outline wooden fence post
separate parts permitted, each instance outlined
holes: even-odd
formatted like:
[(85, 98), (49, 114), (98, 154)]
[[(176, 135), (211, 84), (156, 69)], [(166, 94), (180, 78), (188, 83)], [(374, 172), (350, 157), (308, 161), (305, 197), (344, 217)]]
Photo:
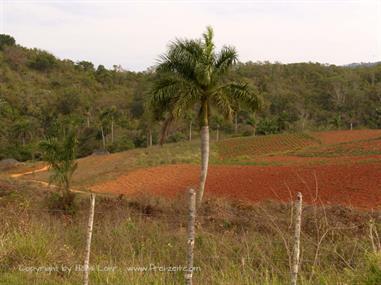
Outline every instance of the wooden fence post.
[(193, 269), (193, 253), (195, 237), (195, 227), (196, 205), (196, 194), (194, 189), (189, 189), (189, 212), (188, 225), (187, 256), (187, 270), (185, 274), (185, 281), (186, 285), (192, 285)]
[(91, 243), (93, 227), (94, 214), (95, 202), (95, 194), (91, 193), (90, 198), (90, 208), (88, 224), (87, 233), (87, 237), (85, 254), (84, 269), (84, 285), (88, 285), (89, 279), (89, 263), (91, 247)]
[(297, 283), (297, 278), (299, 266), (300, 246), (300, 238), (301, 226), (302, 204), (302, 195), (299, 191), (297, 194), (297, 199), (295, 205), (296, 214), (295, 215), (295, 226), (294, 239), (293, 256), (291, 272), (291, 285), (296, 285)]

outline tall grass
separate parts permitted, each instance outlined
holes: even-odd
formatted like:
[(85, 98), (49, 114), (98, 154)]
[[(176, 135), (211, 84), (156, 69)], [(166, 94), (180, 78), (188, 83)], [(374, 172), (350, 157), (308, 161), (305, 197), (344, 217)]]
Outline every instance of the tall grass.
[[(131, 271), (131, 267), (173, 266), (186, 265), (186, 227), (187, 217), (185, 196), (174, 200), (145, 196), (129, 197), (97, 197), (90, 265), (97, 267), (90, 274), (90, 284), (183, 284), (184, 272), (162, 272), (158, 269), (143, 272)], [(292, 205), (269, 202), (255, 205), (212, 199), (205, 202), (197, 217), (195, 252), (195, 265), (201, 269), (194, 274), (195, 284), (289, 284), (290, 254), (293, 220)], [(78, 211), (70, 217), (58, 211), (48, 211), (49, 193), (25, 184), (6, 182), (11, 191), (0, 192), (0, 284), (82, 284), (82, 271), (74, 266), (83, 264), (89, 201), (87, 197), (78, 197)], [(381, 284), (380, 256), (373, 247), (369, 234), (369, 220), (373, 219), (374, 230), (378, 233), (381, 225), (379, 213), (373, 213), (336, 206), (328, 207), (307, 206), (303, 210), (301, 250), (300, 284)], [(24, 272), (27, 267), (59, 267), (58, 272)], [(62, 266), (72, 267), (71, 273), (63, 271)]]

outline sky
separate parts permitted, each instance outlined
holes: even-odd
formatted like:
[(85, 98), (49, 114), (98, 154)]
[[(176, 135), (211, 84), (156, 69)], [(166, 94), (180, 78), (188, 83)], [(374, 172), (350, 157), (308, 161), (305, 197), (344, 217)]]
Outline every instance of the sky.
[(355, 62), (372, 62), (381, 61), (381, 0), (372, 0), (352, 1), (348, 0), (258, 1), (118, 1), (95, 0), (91, 1), (36, 1), (0, 0), (0, 33), (10, 34), (15, 38), (17, 43), (23, 46), (47, 50), (62, 59), (70, 59), (74, 61), (87, 60), (97, 65), (102, 64), (109, 68), (115, 65), (121, 65), (125, 70), (142, 71), (156, 64), (159, 55), (165, 52), (169, 42), (177, 38), (199, 38), (207, 26), (211, 25), (214, 29), (217, 49), (227, 45), (235, 46), (238, 52), (240, 61), (264, 61), (288, 63), (301, 62), (316, 62), (343, 65)]

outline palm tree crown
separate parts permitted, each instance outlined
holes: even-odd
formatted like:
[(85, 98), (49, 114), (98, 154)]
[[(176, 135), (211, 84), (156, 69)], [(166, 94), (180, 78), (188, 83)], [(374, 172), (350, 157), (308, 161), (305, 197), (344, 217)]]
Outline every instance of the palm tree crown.
[(152, 104), (157, 115), (168, 111), (174, 119), (181, 116), (185, 112), (197, 104), (199, 105), (199, 117), (201, 126), (207, 126), (210, 113), (211, 106), (216, 107), (218, 111), (226, 116), (230, 116), (233, 111), (235, 106), (241, 103), (247, 107), (254, 110), (258, 109), (261, 103), (259, 97), (254, 94), (254, 90), (245, 83), (241, 82), (236, 82), (228, 80), (227, 75), (237, 61), (238, 55), (234, 47), (224, 46), (219, 53), (216, 53), (213, 41), (213, 31), (211, 27), (208, 27), (206, 33), (203, 34), (203, 38), (198, 40), (182, 40), (178, 39), (171, 43), (167, 53), (161, 56), (157, 69), (158, 78), (155, 82), (153, 88)]

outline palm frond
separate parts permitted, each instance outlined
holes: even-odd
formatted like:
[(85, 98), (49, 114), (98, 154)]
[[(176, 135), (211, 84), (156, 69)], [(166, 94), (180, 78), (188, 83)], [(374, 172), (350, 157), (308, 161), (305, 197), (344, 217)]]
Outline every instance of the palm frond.
[(244, 106), (253, 111), (260, 109), (262, 107), (263, 103), (262, 97), (258, 93), (254, 87), (250, 86), (246, 83), (239, 83), (233, 82), (235, 83), (229, 83), (224, 85), (217, 90), (220, 92), (226, 94), (234, 105), (238, 105), (241, 102)]
[(169, 73), (167, 72), (175, 73), (187, 80), (196, 80), (195, 67), (200, 60), (202, 56), (203, 52), (200, 41), (190, 40), (181, 40), (177, 39), (176, 41), (172, 42), (167, 53), (161, 56), (157, 68), (157, 72), (162, 72)]
[(238, 55), (236, 50), (234, 47), (224, 46), (218, 55), (214, 66), (216, 71), (215, 71), (218, 76), (220, 76), (226, 73), (238, 60)]
[(213, 103), (217, 108), (224, 116), (226, 119), (230, 119), (232, 115), (233, 111), (233, 103), (231, 99), (227, 93), (225, 92), (216, 92), (212, 98), (211, 98)]
[(154, 113), (156, 118), (159, 118), (164, 112), (169, 111), (173, 112), (174, 116), (177, 117), (181, 116), (184, 111), (186, 111), (185, 108), (190, 106), (191, 103), (195, 101), (200, 93), (197, 86), (185, 79), (174, 74), (167, 74), (165, 75), (161, 75), (161, 78), (155, 81), (152, 90), (152, 95), (150, 99), (150, 104)]

